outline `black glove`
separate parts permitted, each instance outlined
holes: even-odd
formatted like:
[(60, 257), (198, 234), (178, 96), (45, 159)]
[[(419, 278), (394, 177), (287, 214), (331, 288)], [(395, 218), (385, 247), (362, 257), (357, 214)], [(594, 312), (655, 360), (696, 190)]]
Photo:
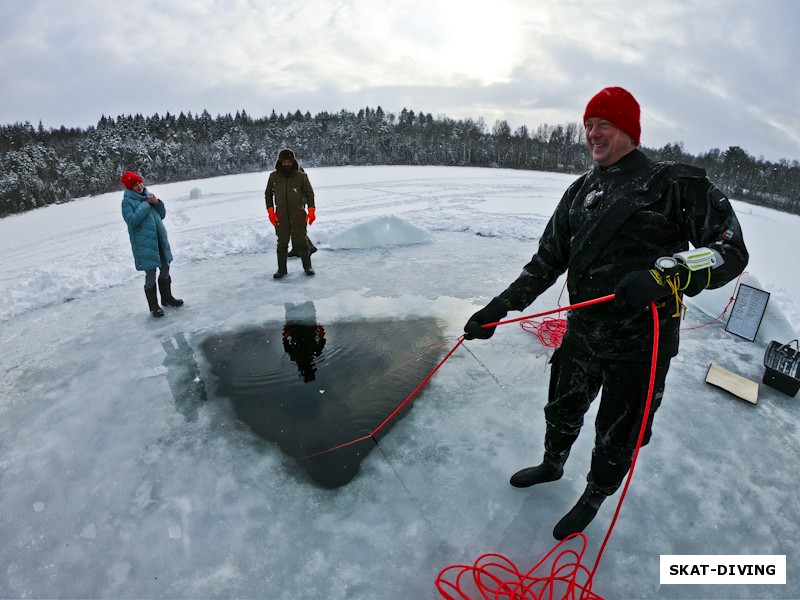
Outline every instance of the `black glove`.
[(496, 327), (486, 328), (482, 328), (481, 325), (498, 322), (507, 315), (506, 305), (501, 299), (496, 297), (487, 306), (473, 314), (469, 319), (464, 328), (465, 333), (464, 337), (468, 340), (475, 339), (489, 339), (494, 333)]
[(649, 306), (651, 301), (657, 301), (672, 294), (671, 290), (658, 282), (649, 270), (638, 270), (630, 273), (623, 278), (617, 286), (615, 290), (615, 305), (622, 306), (628, 304), (635, 307), (646, 308)]
[(685, 295), (691, 297), (695, 296), (707, 288), (710, 278), (710, 268), (703, 269), (693, 272), (689, 272), (687, 268), (683, 268), (680, 273), (682, 280), (688, 280), (688, 284), (683, 285), (681, 289)]

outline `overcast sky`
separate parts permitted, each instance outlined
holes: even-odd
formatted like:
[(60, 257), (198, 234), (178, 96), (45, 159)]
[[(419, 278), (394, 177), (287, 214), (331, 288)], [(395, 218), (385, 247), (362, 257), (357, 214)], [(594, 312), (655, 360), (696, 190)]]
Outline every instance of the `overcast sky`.
[(800, 160), (800, 0), (606, 0), (311, 0), (279, 2), (272, 0), (5, 0), (0, 3), (0, 125), (26, 121), (47, 127), (88, 127), (104, 115), (200, 112), (205, 108), (213, 115), (245, 109), (253, 118), (276, 113), (354, 110), (367, 106), (397, 113), (403, 108), (459, 119), (483, 117), (490, 128), (497, 119), (506, 119), (512, 128), (580, 121), (588, 98), (604, 86), (619, 85), (631, 90), (642, 106), (642, 145), (655, 147), (680, 140), (692, 154), (739, 145), (756, 158)]

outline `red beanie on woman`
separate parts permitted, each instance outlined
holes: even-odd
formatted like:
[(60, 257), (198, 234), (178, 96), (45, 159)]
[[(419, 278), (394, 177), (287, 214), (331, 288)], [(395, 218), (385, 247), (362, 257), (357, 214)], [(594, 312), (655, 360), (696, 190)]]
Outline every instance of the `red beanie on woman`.
[(138, 183), (143, 182), (143, 179), (138, 174), (134, 172), (129, 171), (123, 173), (119, 181), (128, 189), (132, 189)]
[(599, 92), (588, 102), (583, 118), (583, 122), (592, 117), (597, 117), (607, 120), (630, 136), (636, 147), (640, 145), (641, 128), (640, 123), (640, 106), (631, 93), (620, 87), (607, 87)]

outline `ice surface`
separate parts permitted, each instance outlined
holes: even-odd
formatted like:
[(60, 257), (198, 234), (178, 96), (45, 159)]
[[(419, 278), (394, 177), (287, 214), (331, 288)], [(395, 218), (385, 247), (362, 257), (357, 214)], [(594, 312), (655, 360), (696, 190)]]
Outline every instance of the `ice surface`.
[[(442, 567), (471, 562), (485, 552), (501, 552), (526, 569), (553, 547), (552, 527), (583, 491), (593, 440), (594, 406), (560, 481), (525, 491), (509, 487), (508, 476), (540, 459), (550, 351), (516, 324), (500, 327), (492, 340), (464, 343), (426, 385), (412, 408), (364, 459), (355, 478), (337, 489), (322, 489), (275, 444), (258, 437), (217, 390), (218, 381), (201, 351), (204, 339), (287, 322), (287, 307), (314, 306), (313, 319), (326, 326), (380, 320), (437, 322), (446, 349), (453, 346), (467, 317), (513, 280), (532, 253), (551, 212), (573, 177), (546, 173), (461, 168), (367, 167), (308, 170), (317, 195), (318, 219), (308, 230), (319, 251), (313, 255), (316, 277), (305, 277), (297, 259), (290, 260), (288, 277), (273, 281), (275, 237), (262, 202), (266, 172), (151, 187), (167, 203), (167, 225), (174, 254), (173, 291), (187, 303), (156, 321), (147, 312), (142, 275), (133, 270), (127, 233), (119, 212), (121, 191), (0, 220), (0, 283), (5, 297), (0, 311), (0, 597), (423, 599), (436, 597), (433, 581)], [(726, 334), (722, 322), (689, 331), (710, 318), (691, 305), (650, 445), (642, 452), (627, 500), (595, 578), (594, 591), (608, 598), (800, 598), (800, 505), (797, 501), (798, 401), (763, 385), (755, 407), (702, 382), (710, 362), (760, 382), (765, 345)], [(771, 295), (770, 302), (796, 331), (800, 322), (800, 278), (786, 261), (793, 255), (799, 218), (735, 202), (752, 256), (748, 270)], [(659, 586), (659, 557), (664, 554), (786, 554), (789, 568), (786, 586)], [(350, 227), (391, 215), (431, 233), (430, 242), (336, 251), (329, 241)], [(614, 513), (611, 499), (586, 531), (592, 560)], [(557, 306), (561, 281), (529, 307), (529, 314)], [(299, 382), (297, 366), (280, 350), (281, 360)], [(781, 327), (771, 316), (765, 326)]]

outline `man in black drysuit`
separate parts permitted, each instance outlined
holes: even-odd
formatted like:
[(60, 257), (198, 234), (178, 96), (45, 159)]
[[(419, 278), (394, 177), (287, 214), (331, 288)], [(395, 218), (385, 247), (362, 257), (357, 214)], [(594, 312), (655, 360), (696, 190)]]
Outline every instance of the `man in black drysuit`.
[(573, 443), (577, 438), (587, 409), (603, 388), (596, 421), (596, 437), (586, 489), (575, 506), (559, 522), (552, 533), (558, 540), (581, 531), (591, 522), (604, 499), (618, 490), (629, 470), (643, 418), (652, 361), (653, 323), (650, 302), (657, 302), (660, 332), (655, 386), (643, 444), (649, 442), (653, 416), (660, 404), (670, 360), (678, 351), (681, 296), (699, 294), (703, 289), (721, 287), (739, 275), (749, 260), (738, 221), (726, 196), (707, 179), (703, 169), (679, 163), (653, 162), (639, 149), (640, 109), (634, 97), (621, 87), (604, 88), (589, 101), (584, 116), (585, 137), (595, 165), (567, 189), (540, 239), (538, 250), (519, 277), (485, 307), (470, 317), (464, 329), (466, 339), (491, 337), (495, 329), (481, 327), (502, 320), (510, 310), (523, 311), (567, 269), (570, 304), (615, 294), (615, 299), (569, 312), (564, 340), (552, 357), (548, 400), (544, 409), (546, 426), (543, 463), (516, 472), (509, 483), (519, 488), (559, 479)]

